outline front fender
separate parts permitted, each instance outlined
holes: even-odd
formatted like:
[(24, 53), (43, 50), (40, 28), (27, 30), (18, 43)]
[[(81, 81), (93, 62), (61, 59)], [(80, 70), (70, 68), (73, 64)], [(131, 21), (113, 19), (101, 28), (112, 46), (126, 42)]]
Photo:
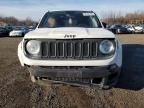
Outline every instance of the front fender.
[(116, 59), (117, 57), (116, 62), (117, 62), (119, 67), (123, 66), (122, 65), (122, 45), (118, 40), (117, 45), (117, 55)]
[(18, 46), (18, 56), (21, 66), (24, 66), (24, 64), (22, 56), (23, 46), (22, 45), (22, 41), (21, 41)]

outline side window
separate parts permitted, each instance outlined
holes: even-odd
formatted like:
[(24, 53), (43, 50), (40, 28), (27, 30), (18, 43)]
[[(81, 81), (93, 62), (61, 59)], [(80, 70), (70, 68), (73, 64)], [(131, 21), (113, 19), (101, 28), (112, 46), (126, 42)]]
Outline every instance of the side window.
[(92, 27), (98, 27), (98, 24), (95, 18), (95, 16), (91, 16), (90, 19), (91, 19), (91, 23)]

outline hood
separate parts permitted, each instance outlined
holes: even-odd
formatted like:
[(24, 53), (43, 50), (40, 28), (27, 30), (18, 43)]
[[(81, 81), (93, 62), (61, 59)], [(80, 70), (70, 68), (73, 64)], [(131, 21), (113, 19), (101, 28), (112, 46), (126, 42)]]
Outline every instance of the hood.
[(129, 27), (126, 29), (130, 30), (134, 30), (134, 28), (133, 27)]
[(115, 38), (115, 35), (111, 32), (103, 28), (86, 28), (70, 27), (65, 27), (61, 28), (38, 28), (33, 31), (30, 32), (26, 34), (24, 38), (41, 38), (56, 39), (71, 39), (69, 38), (65, 38), (65, 35), (75, 35), (75, 38), (79, 39), (80, 38)]
[(135, 26), (135, 29), (138, 30), (142, 30), (144, 28), (140, 26)]

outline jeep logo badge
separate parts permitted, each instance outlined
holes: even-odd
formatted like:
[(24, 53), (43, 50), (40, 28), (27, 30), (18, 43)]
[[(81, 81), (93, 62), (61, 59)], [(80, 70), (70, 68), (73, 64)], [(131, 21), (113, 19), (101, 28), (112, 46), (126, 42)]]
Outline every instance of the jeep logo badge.
[(67, 35), (67, 34), (63, 37), (66, 38), (75, 38), (77, 36), (75, 35)]

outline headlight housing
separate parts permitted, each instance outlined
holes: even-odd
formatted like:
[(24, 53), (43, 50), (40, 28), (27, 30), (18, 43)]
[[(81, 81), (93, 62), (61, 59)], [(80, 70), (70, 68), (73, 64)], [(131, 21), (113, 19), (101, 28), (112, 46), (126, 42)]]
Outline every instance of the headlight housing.
[(36, 40), (31, 40), (27, 42), (26, 47), (26, 51), (31, 55), (38, 55), (40, 52), (40, 47), (41, 49), (40, 45), (41, 47), (41, 42)]
[(109, 40), (104, 40), (100, 42), (99, 49), (102, 54), (107, 54), (105, 55), (113, 53), (115, 49), (115, 47), (114, 43)]

